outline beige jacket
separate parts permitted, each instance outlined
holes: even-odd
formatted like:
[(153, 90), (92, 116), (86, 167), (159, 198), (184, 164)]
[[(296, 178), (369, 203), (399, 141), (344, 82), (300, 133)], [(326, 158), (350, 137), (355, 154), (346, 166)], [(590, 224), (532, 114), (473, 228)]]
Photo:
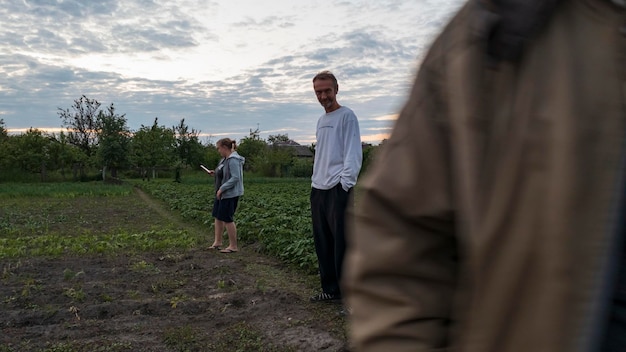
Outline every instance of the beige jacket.
[(344, 286), (347, 302), (354, 312), (350, 317), (350, 338), (357, 351), (560, 352), (588, 351), (599, 341), (608, 308), (606, 286), (611, 281), (610, 267), (615, 264), (618, 212), (622, 200), (626, 151), (626, 12), (607, 0), (571, 0), (563, 2), (518, 63), (486, 67), (483, 43), (478, 37), (482, 23), (473, 1), (464, 7), (436, 40), (422, 64), (415, 85), (390, 137), (359, 188), (357, 206), (351, 219)]

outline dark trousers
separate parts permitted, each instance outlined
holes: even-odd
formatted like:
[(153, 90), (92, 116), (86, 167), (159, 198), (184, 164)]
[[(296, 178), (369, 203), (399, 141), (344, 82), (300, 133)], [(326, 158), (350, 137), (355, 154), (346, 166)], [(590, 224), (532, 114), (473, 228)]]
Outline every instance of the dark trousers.
[(321, 283), (323, 292), (335, 295), (341, 295), (340, 286), (341, 274), (346, 247), (345, 232), (345, 212), (351, 198), (351, 189), (346, 193), (339, 183), (336, 187), (328, 190), (321, 190), (312, 188), (310, 197), (314, 240), (316, 252), (318, 260)]

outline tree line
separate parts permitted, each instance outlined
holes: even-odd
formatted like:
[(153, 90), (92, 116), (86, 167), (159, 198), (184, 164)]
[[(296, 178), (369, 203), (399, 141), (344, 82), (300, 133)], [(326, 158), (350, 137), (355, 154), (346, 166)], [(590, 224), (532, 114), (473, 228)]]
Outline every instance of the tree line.
[[(117, 112), (113, 103), (103, 108), (100, 102), (84, 95), (74, 101), (72, 106), (66, 109), (58, 108), (58, 115), (65, 132), (51, 133), (31, 128), (19, 135), (9, 135), (4, 120), (0, 119), (0, 181), (22, 180), (35, 177), (43, 181), (58, 180), (117, 180), (123, 172), (125, 177), (141, 177), (147, 180), (159, 177), (172, 177), (179, 182), (185, 170), (198, 170), (200, 163), (213, 168), (219, 161), (220, 157), (214, 144), (201, 142), (198, 130), (188, 127), (183, 117), (177, 125), (169, 127), (159, 125), (157, 117), (151, 126), (142, 125), (136, 132), (128, 128), (126, 116)], [(246, 158), (245, 170), (260, 176), (275, 177), (311, 177), (315, 144), (305, 147), (311, 151), (309, 156), (296, 152), (303, 149), (286, 135), (270, 135), (267, 140), (259, 139), (258, 134), (251, 131), (250, 136), (241, 139), (237, 151)], [(364, 167), (376, 147), (370, 146), (364, 149)]]

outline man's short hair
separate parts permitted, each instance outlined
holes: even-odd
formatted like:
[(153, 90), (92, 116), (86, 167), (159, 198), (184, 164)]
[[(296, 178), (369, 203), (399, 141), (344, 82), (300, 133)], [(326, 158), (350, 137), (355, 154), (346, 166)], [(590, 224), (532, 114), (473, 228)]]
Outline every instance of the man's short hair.
[(316, 76), (312, 79), (313, 83), (317, 80), (332, 80), (336, 90), (338, 87), (338, 83), (336, 78), (333, 73), (327, 70), (324, 70), (315, 75)]

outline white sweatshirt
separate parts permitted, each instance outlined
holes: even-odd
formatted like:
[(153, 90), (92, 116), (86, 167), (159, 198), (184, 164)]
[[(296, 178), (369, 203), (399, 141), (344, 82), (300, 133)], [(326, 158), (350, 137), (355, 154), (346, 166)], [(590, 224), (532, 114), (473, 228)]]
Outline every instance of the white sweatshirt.
[(353, 111), (347, 107), (343, 106), (335, 111), (322, 115), (317, 122), (315, 155), (312, 179), (312, 187), (317, 189), (326, 190), (330, 189), (341, 183), (343, 189), (347, 191), (355, 185), (362, 163), (362, 150), (358, 120)]

